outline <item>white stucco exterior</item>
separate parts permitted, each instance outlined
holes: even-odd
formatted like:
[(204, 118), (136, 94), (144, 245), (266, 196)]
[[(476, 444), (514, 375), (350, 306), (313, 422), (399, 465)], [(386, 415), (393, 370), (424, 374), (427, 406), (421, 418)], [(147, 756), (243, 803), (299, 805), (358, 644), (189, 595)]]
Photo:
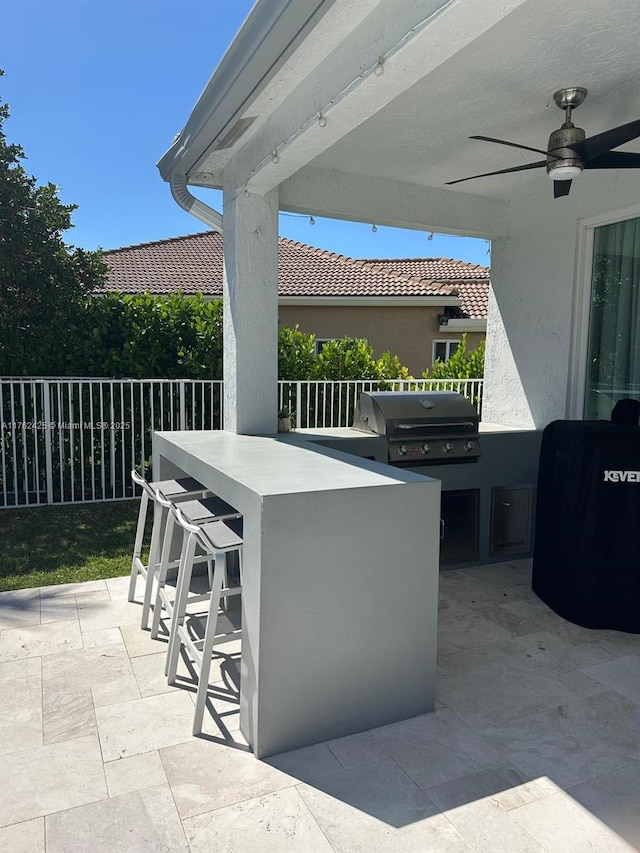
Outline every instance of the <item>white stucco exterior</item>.
[(540, 193), (510, 202), (508, 234), (492, 243), (492, 286), (487, 327), (487, 350), (483, 417), (490, 422), (519, 426), (542, 427), (554, 419), (582, 416), (581, 403), (582, 389), (577, 389), (576, 404), (571, 404), (573, 374), (570, 363), (571, 343), (578, 349), (577, 359), (586, 359), (586, 326), (583, 318), (575, 318), (575, 305), (589, 293), (588, 266), (577, 263), (582, 244), (586, 252), (591, 248), (579, 239), (584, 222), (602, 216), (603, 220), (620, 211), (621, 219), (640, 215), (638, 187), (621, 174), (589, 175), (570, 198), (570, 207), (551, 204), (548, 193)]
[(266, 195), (248, 198), (231, 188), (225, 195), (224, 204), (225, 215), (223, 297), (226, 308), (224, 315), (224, 428), (233, 432), (245, 434), (270, 434), (277, 430), (277, 325), (278, 321), (277, 190)]

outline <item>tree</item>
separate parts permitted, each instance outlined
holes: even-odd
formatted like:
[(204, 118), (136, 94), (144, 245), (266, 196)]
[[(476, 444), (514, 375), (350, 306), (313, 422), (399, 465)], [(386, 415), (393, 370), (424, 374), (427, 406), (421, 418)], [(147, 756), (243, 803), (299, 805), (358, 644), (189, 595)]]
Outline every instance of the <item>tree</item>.
[(65, 358), (73, 344), (70, 334), (76, 320), (75, 312), (83, 297), (104, 281), (107, 270), (100, 253), (71, 247), (64, 242), (62, 234), (72, 227), (71, 216), (77, 205), (63, 205), (58, 197), (58, 189), (52, 182), (38, 187), (35, 177), (27, 175), (21, 161), (26, 158), (21, 146), (7, 142), (3, 124), (9, 116), (9, 106), (0, 100), (0, 373), (7, 375), (39, 374), (46, 364), (48, 372), (65, 374)]

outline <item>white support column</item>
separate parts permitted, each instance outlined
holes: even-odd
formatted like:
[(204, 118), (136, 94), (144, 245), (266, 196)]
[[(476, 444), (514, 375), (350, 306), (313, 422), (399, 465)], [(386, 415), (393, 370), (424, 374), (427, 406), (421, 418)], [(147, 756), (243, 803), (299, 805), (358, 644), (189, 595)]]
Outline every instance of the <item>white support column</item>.
[(224, 362), (224, 428), (234, 433), (251, 435), (276, 433), (277, 428), (278, 258), (278, 191), (274, 190), (265, 196), (246, 196), (235, 188), (225, 188), (224, 199)]

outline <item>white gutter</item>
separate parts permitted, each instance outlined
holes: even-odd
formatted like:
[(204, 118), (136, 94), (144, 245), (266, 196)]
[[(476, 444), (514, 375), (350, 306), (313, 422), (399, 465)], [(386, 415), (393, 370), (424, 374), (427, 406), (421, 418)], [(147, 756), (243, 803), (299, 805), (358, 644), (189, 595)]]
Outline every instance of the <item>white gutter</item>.
[(251, 102), (267, 85), (294, 50), (336, 0), (258, 0), (225, 54), (194, 107), (183, 130), (157, 164), (163, 179), (170, 182), (176, 170), (187, 176), (194, 165), (217, 140), (224, 136)]
[(218, 233), (223, 234), (223, 215), (194, 196), (188, 190), (185, 176), (179, 176), (172, 172), (169, 181), (172, 195), (177, 204), (196, 218)]
[(196, 161), (216, 139), (220, 137), (255, 94), (263, 88), (286, 59), (295, 44), (299, 43), (321, 15), (333, 4), (335, 0), (264, 0), (256, 3), (240, 31), (232, 43), (195, 106), (183, 131), (179, 134), (170, 148), (157, 164), (163, 178), (169, 182), (173, 198), (179, 206), (218, 233), (223, 233), (223, 215), (193, 196), (187, 188), (187, 173)]

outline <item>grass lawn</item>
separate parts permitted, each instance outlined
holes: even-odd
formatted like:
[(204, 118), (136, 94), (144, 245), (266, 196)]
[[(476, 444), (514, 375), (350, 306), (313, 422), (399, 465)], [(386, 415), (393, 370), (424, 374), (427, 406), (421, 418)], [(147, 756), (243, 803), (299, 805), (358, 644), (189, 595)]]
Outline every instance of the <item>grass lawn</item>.
[(2, 545), (2, 559), (0, 563), (0, 591), (98, 579), (125, 575), (129, 573), (139, 505), (138, 500), (111, 503), (39, 507), (14, 510), (0, 510), (0, 541)]

